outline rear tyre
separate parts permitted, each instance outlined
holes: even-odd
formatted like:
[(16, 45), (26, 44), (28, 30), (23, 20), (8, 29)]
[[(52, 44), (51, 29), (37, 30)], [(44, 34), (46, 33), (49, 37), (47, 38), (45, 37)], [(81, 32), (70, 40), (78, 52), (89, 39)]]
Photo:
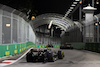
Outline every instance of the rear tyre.
[(63, 51), (58, 51), (58, 59), (63, 59), (64, 58), (64, 54)]
[(53, 58), (52, 56), (52, 62), (56, 61), (55, 60), (54, 56)]
[(26, 55), (26, 61), (29, 62), (33, 62), (33, 58), (31, 53), (30, 53)]
[(55, 61), (55, 58), (52, 53), (49, 53), (48, 56), (48, 61), (53, 62)]

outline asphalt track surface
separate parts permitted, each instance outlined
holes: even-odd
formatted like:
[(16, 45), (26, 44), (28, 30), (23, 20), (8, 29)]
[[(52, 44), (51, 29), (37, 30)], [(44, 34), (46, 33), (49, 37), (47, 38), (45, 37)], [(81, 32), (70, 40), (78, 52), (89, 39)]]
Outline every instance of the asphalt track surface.
[[(20, 60), (13, 64), (6, 66), (4, 67), (100, 67), (100, 54), (92, 52), (81, 50), (76, 50), (72, 49), (74, 50), (70, 50), (66, 49), (68, 50), (61, 50), (64, 51), (65, 56), (63, 60), (58, 60), (54, 62), (49, 62), (45, 63), (39, 62), (35, 63), (31, 62), (33, 63), (27, 63), (25, 57), (24, 57)], [(59, 50), (59, 48), (54, 48), (51, 50)]]

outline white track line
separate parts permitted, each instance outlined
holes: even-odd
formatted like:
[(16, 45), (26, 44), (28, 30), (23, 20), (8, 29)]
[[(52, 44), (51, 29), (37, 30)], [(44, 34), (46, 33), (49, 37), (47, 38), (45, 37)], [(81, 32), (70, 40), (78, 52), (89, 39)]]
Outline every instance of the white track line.
[[(20, 57), (18, 59), (14, 60), (6, 60), (1, 63), (0, 62), (0, 67), (1, 67), (5, 66), (10, 65), (16, 62), (22, 58), (32, 49), (33, 49), (33, 47), (31, 48), (25, 53)], [(6, 62), (12, 62), (10, 63), (4, 63)]]

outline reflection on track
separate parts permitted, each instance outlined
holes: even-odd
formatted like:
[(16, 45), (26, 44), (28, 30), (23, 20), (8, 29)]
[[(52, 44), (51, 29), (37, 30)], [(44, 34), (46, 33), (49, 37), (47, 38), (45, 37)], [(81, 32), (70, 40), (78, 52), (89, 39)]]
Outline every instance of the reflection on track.
[[(37, 63), (27, 63), (24, 56), (23, 58), (22, 59), (15, 63), (11, 65), (5, 67), (99, 67), (100, 65), (100, 55), (99, 54), (87, 51), (72, 50), (63, 50), (65, 55), (64, 59), (62, 60), (58, 60), (54, 62), (40, 63), (41, 62)], [(58, 48), (52, 48), (52, 50), (58, 50)]]

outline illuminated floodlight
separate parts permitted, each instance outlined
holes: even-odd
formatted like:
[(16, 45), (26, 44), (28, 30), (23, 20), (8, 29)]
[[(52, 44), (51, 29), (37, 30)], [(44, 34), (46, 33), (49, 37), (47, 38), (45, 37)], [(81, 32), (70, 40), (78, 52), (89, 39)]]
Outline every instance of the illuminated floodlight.
[(99, 4), (99, 1), (97, 0), (96, 3), (97, 4)]
[(68, 13), (67, 11), (65, 15), (69, 14)]
[(6, 24), (6, 27), (10, 27), (10, 24)]
[(71, 9), (68, 11), (73, 11)]
[(74, 0), (77, 1), (81, 1), (79, 0)]
[(66, 14), (65, 17), (69, 15), (67, 14)]
[(51, 21), (48, 27), (48, 29), (50, 29), (53, 21)]
[(73, 7), (77, 5), (72, 4), (71, 6), (73, 6)]
[(68, 15), (70, 12), (71, 11), (68, 11)]
[(73, 2), (73, 4), (77, 4), (77, 2)]
[(79, 1), (80, 4), (82, 4), (82, 1)]
[(32, 15), (31, 20), (35, 19), (35, 16), (33, 16)]
[(66, 16), (70, 13), (68, 12), (64, 15)]
[(97, 24), (99, 23), (95, 23), (95, 26), (99, 25)]
[(70, 9), (73, 9), (75, 7), (70, 7)]
[(69, 11), (65, 14), (69, 14), (70, 12)]
[(67, 14), (71, 13), (69, 12), (73, 10), (69, 9), (66, 13)]

